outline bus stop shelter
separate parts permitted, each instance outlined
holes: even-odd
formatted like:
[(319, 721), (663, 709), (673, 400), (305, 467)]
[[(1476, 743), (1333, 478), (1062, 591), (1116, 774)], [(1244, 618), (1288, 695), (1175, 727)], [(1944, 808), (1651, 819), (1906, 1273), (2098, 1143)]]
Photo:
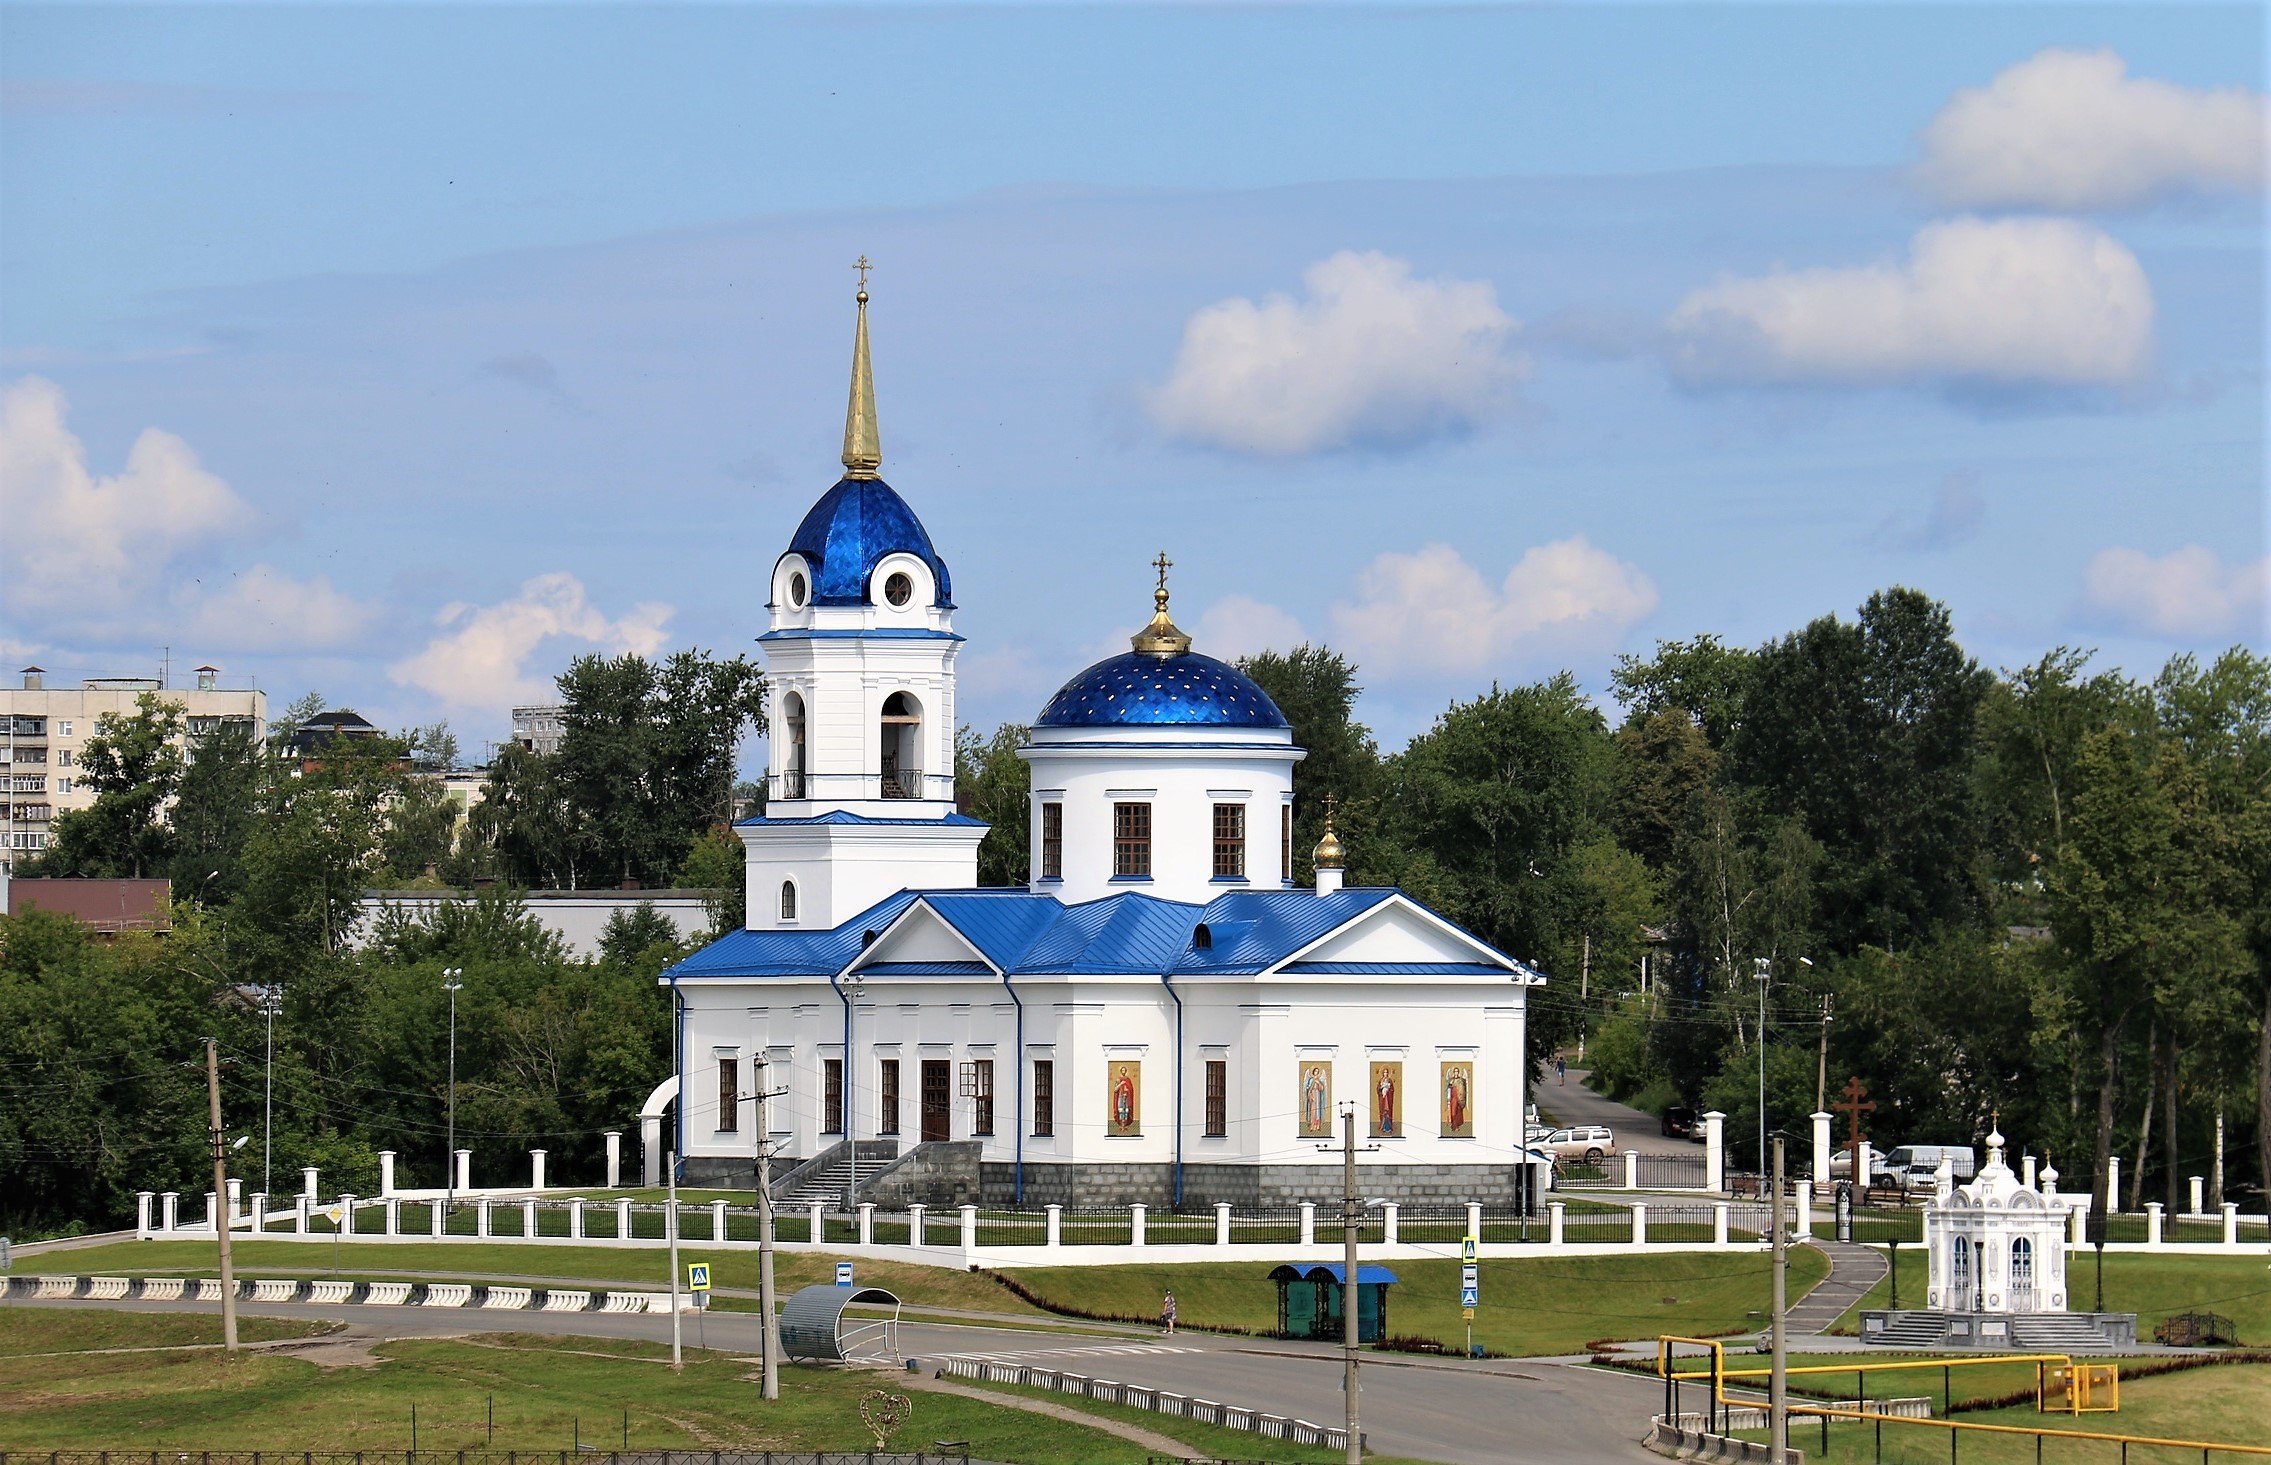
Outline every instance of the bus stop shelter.
[[(1278, 1332), (1285, 1337), (1334, 1341), (1344, 1337), (1343, 1308), (1346, 1289), (1344, 1264), (1335, 1263), (1301, 1267), (1282, 1264), (1267, 1275), (1278, 1288)], [(1399, 1279), (1385, 1266), (1360, 1265), (1357, 1276), (1358, 1342), (1377, 1342), (1386, 1335), (1386, 1300), (1388, 1287)]]
[[(779, 1331), (784, 1356), (791, 1361), (845, 1362), (878, 1359), (898, 1360), (897, 1330), (901, 1303), (895, 1295), (882, 1288), (816, 1284), (801, 1288), (787, 1299), (780, 1318)], [(855, 1304), (882, 1304), (891, 1308), (887, 1317), (845, 1318), (846, 1309)]]

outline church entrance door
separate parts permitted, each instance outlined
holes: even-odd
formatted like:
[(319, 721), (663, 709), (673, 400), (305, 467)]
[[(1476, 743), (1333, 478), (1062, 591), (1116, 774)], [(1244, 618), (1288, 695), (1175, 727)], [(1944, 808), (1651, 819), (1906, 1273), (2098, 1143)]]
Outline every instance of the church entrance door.
[(923, 1142), (943, 1141), (951, 1139), (950, 1097), (951, 1093), (951, 1065), (949, 1061), (926, 1059), (921, 1063), (921, 1114), (920, 1137)]

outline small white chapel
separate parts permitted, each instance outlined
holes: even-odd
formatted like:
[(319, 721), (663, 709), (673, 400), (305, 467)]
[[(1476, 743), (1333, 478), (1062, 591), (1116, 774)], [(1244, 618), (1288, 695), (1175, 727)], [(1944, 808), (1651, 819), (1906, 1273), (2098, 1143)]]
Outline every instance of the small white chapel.
[(841, 477), (804, 516), (774, 564), (763, 634), (770, 730), (765, 811), (736, 826), (746, 851), (747, 923), (662, 973), (675, 1005), (678, 1081), (672, 1149), (686, 1181), (746, 1187), (767, 1145), (774, 1178), (844, 1174), (878, 1203), (1252, 1205), (1339, 1195), (1341, 1110), (1354, 1106), (1366, 1194), (1390, 1199), (1511, 1202), (1525, 1183), (1526, 995), (1541, 976), (1395, 889), (1344, 886), (1342, 851), (1328, 819), (1312, 884), (1293, 884), (1293, 729), (1260, 685), (1204, 652), (1172, 620), (1165, 555), (1156, 564), (1153, 615), (1126, 652), (1076, 672), (1037, 713), (1021, 755), (1031, 769), (1030, 883), (979, 889), (976, 854), (988, 827), (958, 810), (954, 780), (956, 608), (948, 565), (908, 502), (883, 480), (864, 284), (859, 292)]

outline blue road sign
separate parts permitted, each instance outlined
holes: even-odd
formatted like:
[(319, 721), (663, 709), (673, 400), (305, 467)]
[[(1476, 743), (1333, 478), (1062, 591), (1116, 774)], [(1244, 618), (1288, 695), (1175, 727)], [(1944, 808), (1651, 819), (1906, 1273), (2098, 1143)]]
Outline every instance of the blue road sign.
[(1461, 1292), (1461, 1307), (1468, 1308), (1479, 1306), (1479, 1287), (1462, 1287)]
[(835, 1274), (835, 1285), (839, 1287), (850, 1287), (854, 1285), (853, 1277), (854, 1267), (853, 1263), (847, 1261), (837, 1263)]

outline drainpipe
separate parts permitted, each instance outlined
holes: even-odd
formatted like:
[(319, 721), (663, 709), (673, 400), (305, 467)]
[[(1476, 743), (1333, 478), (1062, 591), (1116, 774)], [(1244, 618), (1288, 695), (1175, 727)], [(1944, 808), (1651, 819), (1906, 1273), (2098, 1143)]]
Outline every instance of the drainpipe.
[(1013, 1203), (1021, 1207), (1023, 1195), (1022, 1144), (1024, 1134), (1023, 1108), (1025, 1093), (1024, 1077), (1023, 1010), (1022, 1000), (1016, 993), (1009, 973), (1003, 972), (1004, 991), (1011, 997), (1015, 1009), (1013, 1066), (1015, 1073), (1016, 1108), (1013, 1114)]
[(843, 1126), (844, 1140), (851, 1158), (851, 1173), (856, 1187), (857, 1168), (856, 1145), (853, 1141), (852, 1090), (853, 1061), (852, 1054), (852, 1038), (853, 1012), (851, 996), (841, 987), (839, 974), (829, 976), (828, 981), (844, 1006), (843, 1039)]
[(684, 1079), (684, 1041), (685, 1007), (677, 976), (671, 976), (674, 1011), (674, 1068), (680, 1084), (674, 1109), (674, 1151), (671, 1157), (671, 1168), (674, 1175), (680, 1174), (683, 1156), (687, 1094)]
[(1183, 1041), (1184, 1037), (1183, 1005), (1168, 974), (1161, 975), (1163, 987), (1175, 1004), (1174, 1133), (1174, 1205), (1178, 1209), (1182, 1206), (1184, 1195), (1183, 1120), (1184, 1068)]

